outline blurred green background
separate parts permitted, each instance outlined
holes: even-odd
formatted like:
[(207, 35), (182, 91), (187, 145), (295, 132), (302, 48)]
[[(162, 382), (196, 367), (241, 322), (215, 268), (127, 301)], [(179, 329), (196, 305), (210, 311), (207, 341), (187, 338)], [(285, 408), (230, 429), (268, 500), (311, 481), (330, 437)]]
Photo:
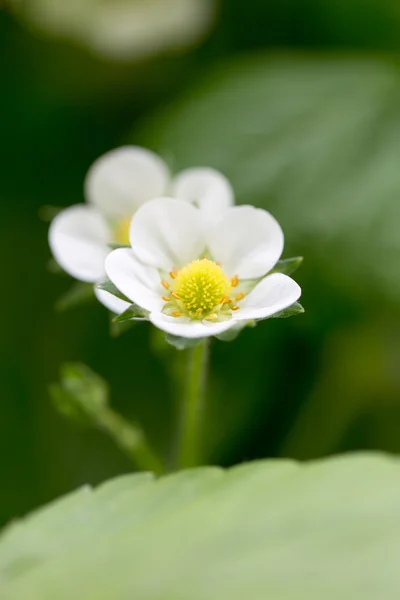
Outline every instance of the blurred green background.
[[(359, 448), (400, 452), (400, 318), (400, 9), (397, 0), (225, 0), (189, 44), (178, 44), (178, 37), (146, 53), (146, 33), (139, 56), (129, 48), (121, 57), (86, 44), (85, 21), (78, 14), (80, 37), (50, 26), (43, 15), (42, 0), (7, 1), (0, 12), (1, 113), (2, 131), (0, 248), (2, 257), (0, 454), (1, 460), (0, 524), (87, 482), (97, 482), (131, 469), (129, 461), (99, 432), (77, 428), (56, 413), (48, 397), (48, 385), (58, 379), (60, 365), (68, 360), (84, 362), (110, 382), (113, 405), (125, 415), (140, 421), (159, 450), (168, 457), (177, 419), (177, 395), (168, 378), (169, 368), (184, 355), (157, 350), (152, 328), (141, 323), (117, 339), (110, 338), (108, 313), (97, 303), (63, 313), (54, 312), (55, 300), (71, 286), (70, 278), (49, 273), (48, 225), (38, 217), (42, 205), (66, 206), (83, 201), (82, 183), (87, 169), (100, 154), (126, 142), (145, 145), (161, 153), (174, 171), (186, 166), (207, 165), (221, 169), (233, 182), (239, 203), (251, 202), (269, 209), (281, 221), (286, 237), (285, 256), (305, 255), (304, 267), (294, 275), (303, 289), (304, 315), (288, 320), (271, 320), (243, 333), (234, 343), (214, 342), (204, 442), (208, 462), (227, 465), (260, 457), (285, 456), (306, 459)], [(166, 20), (174, 1), (166, 0), (155, 8), (156, 19), (148, 23), (149, 35)], [(95, 11), (109, 0), (91, 0), (85, 4), (89, 23)], [(144, 0), (126, 0), (126, 7)]]

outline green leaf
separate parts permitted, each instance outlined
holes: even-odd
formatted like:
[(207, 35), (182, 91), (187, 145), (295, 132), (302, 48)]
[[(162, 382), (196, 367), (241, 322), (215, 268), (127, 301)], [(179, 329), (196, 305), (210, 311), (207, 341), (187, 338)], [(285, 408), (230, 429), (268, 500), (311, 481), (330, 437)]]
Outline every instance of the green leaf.
[(400, 278), (395, 276), (400, 262), (400, 171), (398, 161), (400, 153), (400, 70), (398, 61), (389, 57), (331, 56), (283, 56), (255, 54), (243, 58), (224, 61), (183, 97), (144, 124), (143, 132), (135, 131), (132, 137), (166, 156), (172, 147), (174, 151), (174, 167), (176, 171), (197, 164), (205, 164), (221, 170), (232, 182), (239, 203), (251, 203), (268, 209), (281, 223), (290, 246), (306, 253), (308, 248), (314, 249), (307, 258), (307, 268), (317, 267), (334, 284), (340, 279), (341, 285), (347, 284), (364, 297), (372, 291), (398, 302), (400, 296)]
[(303, 261), (303, 257), (296, 257), (292, 258), (280, 260), (275, 266), (270, 273), (281, 273), (289, 275), (296, 271), (301, 265)]
[(124, 475), (93, 490), (87, 486), (10, 525), (0, 538), (0, 584), (2, 600), (74, 600), (79, 598), (101, 600), (268, 600), (336, 600), (340, 598), (355, 600), (396, 600), (400, 595), (400, 577), (398, 568), (400, 557), (400, 459), (371, 453), (300, 464), (287, 460), (262, 461), (225, 470), (213, 466), (186, 471), (156, 479), (150, 474)]
[(270, 317), (266, 317), (269, 319), (274, 318), (286, 318), (294, 316), (305, 312), (303, 307), (302, 306), (299, 302), (297, 302), (285, 309), (277, 313), (276, 313)]
[(178, 350), (183, 350), (195, 347), (200, 344), (203, 340), (203, 338), (195, 338), (195, 339), (176, 336), (170, 334), (166, 334), (165, 339), (167, 343), (173, 346)]
[(63, 294), (57, 301), (55, 307), (56, 310), (61, 312), (69, 309), (78, 307), (88, 303), (95, 299), (93, 284), (81, 282), (75, 282), (68, 291)]
[(129, 299), (121, 292), (118, 289), (111, 281), (111, 280), (108, 279), (103, 281), (96, 284), (96, 288), (100, 290), (103, 290), (130, 304), (131, 300)]
[(148, 312), (143, 309), (135, 304), (133, 302), (124, 312), (114, 318), (113, 321), (115, 323), (123, 323), (130, 320), (146, 320)]

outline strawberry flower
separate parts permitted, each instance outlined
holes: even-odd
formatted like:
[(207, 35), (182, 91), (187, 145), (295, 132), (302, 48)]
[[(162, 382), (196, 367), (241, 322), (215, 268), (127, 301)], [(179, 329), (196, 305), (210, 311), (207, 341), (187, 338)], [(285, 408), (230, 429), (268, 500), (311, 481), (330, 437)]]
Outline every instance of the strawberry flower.
[[(52, 221), (49, 231), (49, 243), (54, 257), (59, 265), (75, 279), (94, 284), (104, 279), (106, 275), (104, 264), (107, 256), (117, 246), (129, 245), (131, 217), (145, 202), (170, 193), (183, 201), (195, 204), (205, 220), (212, 221), (234, 202), (233, 191), (227, 179), (219, 172), (209, 168), (189, 168), (172, 178), (167, 166), (161, 158), (149, 150), (133, 146), (127, 146), (113, 150), (96, 160), (86, 176), (84, 187), (87, 202), (73, 206), (61, 211)], [(128, 306), (124, 301), (111, 295), (106, 291), (95, 288), (96, 294), (100, 301), (113, 312), (120, 313)]]
[(108, 255), (105, 262), (106, 272), (113, 285), (157, 327), (169, 334), (185, 338), (202, 338), (221, 334), (233, 327), (273, 316), (294, 304), (301, 295), (301, 289), (295, 281), (283, 273), (269, 274), (281, 256), (284, 244), (284, 237), (280, 225), (267, 211), (249, 206), (228, 206), (213, 220), (208, 212), (182, 199), (161, 197), (147, 202), (136, 211), (130, 226), (130, 248), (118, 248)]

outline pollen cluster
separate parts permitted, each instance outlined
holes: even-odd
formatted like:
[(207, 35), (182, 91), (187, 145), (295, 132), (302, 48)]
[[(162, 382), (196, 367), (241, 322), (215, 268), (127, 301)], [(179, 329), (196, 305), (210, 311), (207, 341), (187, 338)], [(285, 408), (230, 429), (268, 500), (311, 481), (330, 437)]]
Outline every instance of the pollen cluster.
[(182, 317), (198, 320), (217, 321), (224, 321), (232, 318), (232, 311), (238, 311), (240, 306), (236, 303), (244, 298), (245, 294), (238, 290), (239, 280), (235, 274), (230, 280), (219, 264), (207, 258), (199, 258), (188, 264), (180, 270), (173, 269), (166, 279), (162, 279), (161, 284), (167, 292), (161, 297), (165, 303), (162, 312), (167, 315), (177, 318)]
[(230, 294), (231, 288), (231, 282), (222, 269), (218, 264), (206, 258), (202, 258), (194, 261), (183, 268), (177, 273), (174, 283), (174, 291), (178, 296), (187, 311), (207, 315)]

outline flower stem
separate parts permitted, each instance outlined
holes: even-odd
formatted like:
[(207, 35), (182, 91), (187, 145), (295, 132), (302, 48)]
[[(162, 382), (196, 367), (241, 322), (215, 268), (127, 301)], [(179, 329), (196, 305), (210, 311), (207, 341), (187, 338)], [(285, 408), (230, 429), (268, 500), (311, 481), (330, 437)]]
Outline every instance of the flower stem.
[(193, 467), (199, 464), (201, 459), (200, 454), (200, 438), (201, 418), (203, 410), (203, 405), (208, 359), (209, 339), (205, 338), (200, 344), (188, 350), (187, 377), (182, 406), (180, 444), (178, 458), (178, 468), (185, 468)]

